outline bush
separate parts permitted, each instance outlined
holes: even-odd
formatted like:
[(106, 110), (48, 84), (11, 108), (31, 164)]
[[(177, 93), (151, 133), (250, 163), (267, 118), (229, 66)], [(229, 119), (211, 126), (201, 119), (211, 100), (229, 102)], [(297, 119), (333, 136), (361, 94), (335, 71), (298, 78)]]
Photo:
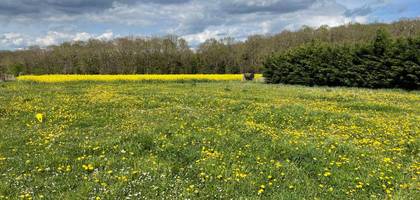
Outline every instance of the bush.
[(396, 40), (392, 40), (387, 32), (383, 30), (379, 30), (374, 40), (369, 44), (347, 45), (336, 45), (314, 41), (281, 54), (273, 56), (266, 60), (263, 73), (267, 83), (271, 83), (298, 84), (311, 86), (315, 85), (332, 86), (366, 87), (371, 88), (393, 88), (416, 89), (420, 89), (420, 37), (416, 38), (400, 38)]

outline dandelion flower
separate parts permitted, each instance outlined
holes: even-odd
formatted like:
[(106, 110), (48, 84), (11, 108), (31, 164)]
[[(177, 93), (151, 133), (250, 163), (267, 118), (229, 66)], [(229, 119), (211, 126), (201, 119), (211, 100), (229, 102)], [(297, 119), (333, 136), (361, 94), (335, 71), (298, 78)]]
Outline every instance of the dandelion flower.
[(261, 185), (258, 191), (258, 193), (259, 195), (263, 193), (265, 190), (265, 185)]
[(260, 188), (258, 191), (258, 193), (259, 195), (263, 193), (264, 191), (264, 189)]
[(39, 113), (37, 113), (36, 116), (35, 116), (38, 121), (42, 123), (43, 121), (43, 114)]
[(91, 164), (87, 164), (89, 165), (82, 165), (82, 168), (87, 171), (93, 171), (94, 170), (94, 166)]

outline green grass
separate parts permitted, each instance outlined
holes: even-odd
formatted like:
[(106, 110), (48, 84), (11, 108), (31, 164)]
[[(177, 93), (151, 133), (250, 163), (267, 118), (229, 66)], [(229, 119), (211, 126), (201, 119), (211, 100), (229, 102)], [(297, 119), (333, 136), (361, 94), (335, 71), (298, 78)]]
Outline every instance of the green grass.
[[(182, 83), (98, 82), (50, 83), (11, 82), (0, 84), (0, 199), (30, 198), (59, 199), (123, 199), (127, 197), (134, 199), (340, 199), (416, 199), (419, 195), (420, 161), (419, 157), (420, 107), (420, 93), (397, 90), (379, 90), (268, 85), (257, 83), (229, 82)], [(42, 123), (35, 118), (36, 113), (43, 113), (44, 119)], [(91, 164), (92, 171), (82, 167)]]

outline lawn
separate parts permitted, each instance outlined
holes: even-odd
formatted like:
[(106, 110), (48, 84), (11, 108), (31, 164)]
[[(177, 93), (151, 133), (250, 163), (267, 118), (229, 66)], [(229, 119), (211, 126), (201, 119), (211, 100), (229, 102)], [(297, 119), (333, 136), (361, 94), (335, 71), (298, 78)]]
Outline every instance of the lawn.
[(420, 138), (420, 92), (413, 91), (289, 86), (237, 81), (199, 82), (164, 82), (130, 81), (41, 83), (26, 81), (0, 83), (0, 199), (214, 199), (416, 199), (420, 194), (420, 160), (419, 156)]

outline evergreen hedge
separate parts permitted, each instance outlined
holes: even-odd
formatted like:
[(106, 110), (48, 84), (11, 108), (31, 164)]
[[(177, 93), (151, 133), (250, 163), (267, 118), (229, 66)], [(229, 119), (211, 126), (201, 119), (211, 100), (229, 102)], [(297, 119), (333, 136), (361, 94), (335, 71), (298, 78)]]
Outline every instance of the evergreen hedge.
[(281, 54), (268, 58), (264, 64), (264, 69), (263, 73), (267, 83), (271, 83), (298, 84), (312, 86), (316, 85), (323, 86), (341, 86), (356, 87), (379, 88), (401, 88), (411, 90), (420, 89), (420, 36), (413, 38), (405, 38), (391, 39), (388, 33), (383, 30), (378, 30), (375, 39), (371, 42), (366, 44), (350, 45), (337, 45), (314, 41)]

